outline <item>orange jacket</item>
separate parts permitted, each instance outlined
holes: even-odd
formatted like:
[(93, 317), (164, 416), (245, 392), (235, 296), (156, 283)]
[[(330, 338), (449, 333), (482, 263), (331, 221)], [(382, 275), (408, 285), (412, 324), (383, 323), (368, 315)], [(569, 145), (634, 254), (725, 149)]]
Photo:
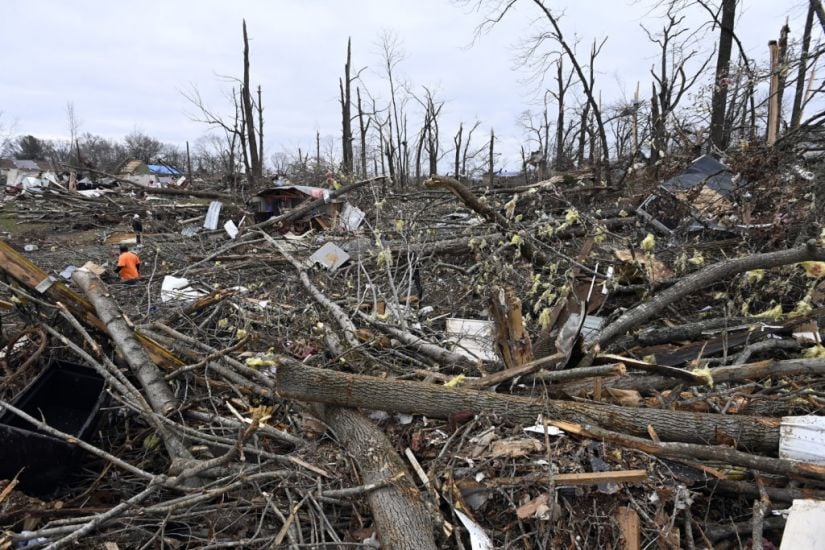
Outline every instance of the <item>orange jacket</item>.
[(131, 252), (127, 251), (120, 254), (117, 265), (120, 268), (119, 273), (122, 281), (138, 278), (140, 276), (139, 271), (140, 260), (138, 256)]

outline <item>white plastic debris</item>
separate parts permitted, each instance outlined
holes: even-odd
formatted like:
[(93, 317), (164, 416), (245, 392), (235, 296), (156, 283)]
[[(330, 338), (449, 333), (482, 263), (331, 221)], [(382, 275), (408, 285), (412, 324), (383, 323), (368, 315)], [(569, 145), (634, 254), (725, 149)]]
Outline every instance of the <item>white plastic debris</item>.
[(203, 292), (190, 288), (190, 283), (188, 279), (175, 277), (166, 275), (162, 282), (160, 298), (162, 302), (177, 301), (187, 301), (196, 299), (204, 295)]
[(793, 503), (784, 530), (780, 550), (825, 550), (825, 540), (822, 536), (822, 526), (825, 522), (825, 502), (811, 499), (795, 499)]
[(228, 220), (224, 225), (224, 229), (227, 233), (231, 239), (235, 239), (238, 235), (239, 231), (237, 227), (232, 220)]
[(346, 252), (334, 244), (327, 242), (309, 258), (310, 264), (318, 263), (327, 269), (334, 272), (342, 265), (348, 261), (350, 257)]
[(455, 512), (461, 522), (469, 533), (472, 550), (493, 550), (494, 548), (493, 542), (480, 526), (462, 512), (456, 509)]
[(348, 203), (346, 203), (340, 215), (341, 224), (347, 231), (356, 231), (365, 217), (365, 213), (360, 209)]

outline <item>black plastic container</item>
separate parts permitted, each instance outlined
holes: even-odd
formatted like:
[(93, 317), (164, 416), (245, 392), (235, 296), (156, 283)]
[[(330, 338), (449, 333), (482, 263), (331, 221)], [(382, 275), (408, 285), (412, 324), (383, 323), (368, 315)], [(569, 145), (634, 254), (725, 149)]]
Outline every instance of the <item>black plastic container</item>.
[[(79, 439), (86, 439), (95, 429), (97, 417), (106, 395), (104, 391), (104, 379), (92, 369), (72, 363), (59, 361), (51, 364), (14, 399), (13, 405), (54, 428)], [(45, 493), (64, 483), (75, 472), (79, 458), (86, 453), (76, 446), (38, 430), (28, 422), (7, 410), (0, 409), (0, 479), (11, 479), (20, 471), (20, 488), (27, 493)]]

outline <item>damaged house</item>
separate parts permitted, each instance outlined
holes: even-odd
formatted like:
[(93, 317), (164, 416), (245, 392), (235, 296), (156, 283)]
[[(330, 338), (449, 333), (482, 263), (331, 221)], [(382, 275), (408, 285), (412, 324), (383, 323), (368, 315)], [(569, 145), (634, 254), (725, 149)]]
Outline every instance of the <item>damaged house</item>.
[(56, 176), (49, 163), (44, 161), (17, 159), (0, 159), (0, 183), (3, 183), (7, 193), (16, 193), (26, 189), (47, 187), (51, 183), (56, 182)]
[(305, 201), (324, 198), (327, 203), (321, 208), (315, 209), (296, 221), (292, 226), (297, 230), (301, 231), (314, 227), (327, 229), (333, 225), (334, 221), (341, 213), (344, 201), (334, 199), (329, 200), (329, 190), (317, 187), (295, 185), (275, 187), (261, 191), (255, 195), (256, 205), (255, 218), (256, 224), (287, 212), (297, 207)]
[(639, 207), (637, 213), (663, 233), (670, 233), (684, 225), (691, 229), (707, 228), (728, 229), (743, 222), (734, 210), (736, 195), (746, 187), (747, 183), (739, 181), (732, 173), (728, 167), (709, 155), (703, 155), (692, 162), (689, 167), (680, 174), (663, 182)]
[(126, 178), (144, 185), (156, 187), (166, 187), (174, 182), (178, 182), (183, 177), (183, 173), (176, 168), (165, 164), (148, 164), (140, 160), (132, 159), (123, 163), (117, 171), (117, 176), (121, 178)]

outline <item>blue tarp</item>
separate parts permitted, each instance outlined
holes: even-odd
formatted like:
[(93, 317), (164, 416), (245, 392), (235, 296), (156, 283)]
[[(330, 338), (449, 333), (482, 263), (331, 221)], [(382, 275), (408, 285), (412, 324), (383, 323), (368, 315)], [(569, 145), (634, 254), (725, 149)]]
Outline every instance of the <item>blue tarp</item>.
[(150, 172), (157, 175), (180, 176), (183, 174), (179, 170), (163, 165), (158, 165), (150, 164), (146, 166)]

